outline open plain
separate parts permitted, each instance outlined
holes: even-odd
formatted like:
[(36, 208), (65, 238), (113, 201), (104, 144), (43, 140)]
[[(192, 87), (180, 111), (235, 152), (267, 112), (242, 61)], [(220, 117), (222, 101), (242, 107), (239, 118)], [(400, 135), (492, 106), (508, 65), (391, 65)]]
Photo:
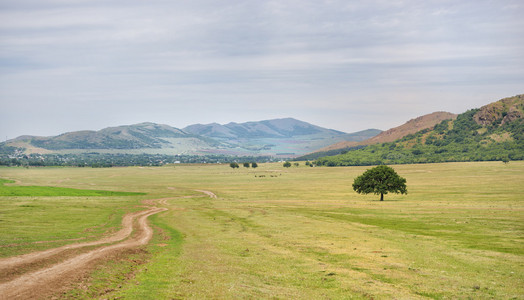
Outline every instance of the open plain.
[[(19, 293), (13, 296), (22, 298), (36, 295), (46, 298), (203, 299), (260, 298), (331, 299), (427, 299), (476, 298), (484, 299), (522, 299), (524, 292), (524, 162), (513, 161), (507, 164), (494, 162), (394, 165), (394, 170), (407, 179), (408, 195), (386, 195), (382, 203), (376, 195), (363, 196), (352, 191), (351, 182), (370, 167), (306, 167), (302, 162), (299, 167), (283, 168), (281, 164), (259, 164), (258, 168), (231, 169), (228, 165), (182, 165), (147, 168), (0, 168), (0, 179), (15, 181), (3, 183), (4, 194), (0, 196), (0, 287), (10, 287), (24, 276), (43, 273), (60, 265), (96, 251), (103, 253), (48, 281), (30, 294)], [(60, 189), (38, 194), (36, 186), (119, 192), (127, 194), (97, 194)], [(39, 253), (49, 253), (46, 257), (9, 266), (7, 262), (19, 261)], [(153, 235), (143, 235), (149, 226), (139, 223), (148, 219)], [(36, 194), (24, 196), (24, 186)], [(17, 194), (9, 194), (9, 187), (16, 187)], [(118, 246), (127, 243), (129, 247)]]

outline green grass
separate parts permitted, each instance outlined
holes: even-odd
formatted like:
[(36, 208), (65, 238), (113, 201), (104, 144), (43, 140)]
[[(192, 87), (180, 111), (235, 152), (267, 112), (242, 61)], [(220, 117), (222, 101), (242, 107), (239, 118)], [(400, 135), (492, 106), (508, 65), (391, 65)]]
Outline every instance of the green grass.
[[(56, 186), (71, 188), (139, 192), (149, 194), (124, 197), (78, 197), (78, 203), (71, 197), (0, 197), (0, 201), (7, 201), (9, 209), (2, 212), (0, 224), (5, 230), (4, 243), (13, 243), (20, 235), (30, 240), (32, 231), (22, 228), (39, 219), (33, 216), (38, 212), (51, 224), (57, 216), (65, 216), (60, 210), (66, 208), (72, 216), (91, 215), (78, 221), (77, 228), (88, 228), (87, 224), (104, 223), (101, 213), (133, 208), (141, 199), (194, 195), (194, 197), (168, 200), (168, 210), (151, 218), (156, 230), (155, 239), (145, 248), (147, 263), (115, 262), (115, 274), (104, 271), (94, 273), (90, 294), (77, 294), (87, 298), (96, 295), (128, 299), (159, 298), (190, 299), (273, 298), (344, 299), (427, 298), (520, 299), (524, 293), (524, 193), (521, 186), (524, 181), (524, 162), (485, 162), (481, 163), (455, 163), (393, 166), (399, 175), (407, 179), (408, 195), (386, 195), (382, 203), (376, 195), (358, 195), (350, 189), (353, 179), (364, 172), (368, 167), (312, 168), (303, 166), (284, 169), (281, 164), (260, 164), (258, 169), (232, 169), (225, 165), (200, 165), (152, 168), (85, 169), (81, 168), (0, 169), (1, 177), (13, 179), (27, 185)], [(218, 195), (218, 200), (203, 196), (194, 189), (209, 190)], [(116, 280), (102, 287), (95, 283), (108, 276)], [(64, 232), (67, 222), (55, 225), (55, 232)], [(37, 224), (32, 234), (38, 237), (41, 231)]]
[(168, 299), (173, 296), (173, 287), (180, 281), (183, 269), (182, 266), (183, 262), (179, 260), (182, 249), (183, 237), (180, 232), (168, 226), (155, 215), (151, 219), (163, 233), (150, 243), (148, 250), (154, 258), (150, 263), (143, 267), (134, 279), (126, 283), (121, 292), (117, 293), (111, 296), (118, 298), (120, 297), (128, 299)]
[(0, 177), (0, 196), (29, 196), (33, 197), (40, 196), (46, 196), (50, 197), (61, 196), (72, 196), (76, 197), (85, 196), (122, 196), (145, 195), (145, 193), (125, 192), (106, 191), (98, 190), (87, 190), (67, 188), (44, 186), (21, 186), (13, 185), (7, 186), (3, 183), (14, 183), (14, 181), (2, 179)]
[(0, 257), (5, 257), (23, 253), (55, 247), (74, 242), (94, 240), (109, 232), (116, 231), (120, 228), (122, 217), (126, 212), (133, 211), (141, 208), (132, 206), (138, 204), (136, 196), (142, 196), (146, 193), (94, 190), (44, 186), (33, 186), (13, 185), (16, 181), (4, 179), (0, 179), (0, 227), (2, 231), (0, 238)]

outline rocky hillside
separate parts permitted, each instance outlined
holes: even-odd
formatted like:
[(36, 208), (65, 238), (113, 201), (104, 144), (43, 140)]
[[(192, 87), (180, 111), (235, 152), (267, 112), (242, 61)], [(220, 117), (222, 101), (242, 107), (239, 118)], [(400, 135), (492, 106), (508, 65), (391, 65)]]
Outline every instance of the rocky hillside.
[(503, 99), (480, 108), (471, 110), (459, 115), (454, 119), (446, 119), (430, 129), (425, 129), (390, 142), (370, 145), (360, 149), (351, 150), (344, 154), (320, 158), (316, 161), (320, 165), (336, 166), (341, 165), (361, 165), (411, 163), (429, 163), (451, 161), (524, 160), (524, 95), (519, 95)]
[(474, 119), (476, 123), (482, 126), (489, 126), (495, 124), (501, 126), (523, 118), (524, 114), (524, 95), (517, 95), (517, 96), (506, 98), (501, 100), (484, 106), (480, 108), (478, 112), (474, 115)]

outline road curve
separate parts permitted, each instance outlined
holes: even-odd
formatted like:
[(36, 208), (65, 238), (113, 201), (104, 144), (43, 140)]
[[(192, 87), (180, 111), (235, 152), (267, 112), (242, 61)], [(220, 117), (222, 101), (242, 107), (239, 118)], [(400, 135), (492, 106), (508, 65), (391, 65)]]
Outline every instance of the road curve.
[[(0, 299), (27, 299), (40, 296), (39, 291), (48, 287), (62, 278), (67, 278), (71, 274), (80, 269), (84, 269), (88, 264), (96, 260), (104, 257), (112, 253), (123, 249), (132, 248), (147, 244), (153, 235), (153, 231), (147, 222), (147, 218), (151, 215), (167, 210), (167, 208), (160, 208), (154, 207), (142, 212), (131, 215), (135, 217), (130, 220), (131, 224), (138, 216), (138, 235), (119, 243), (98, 248), (78, 255), (56, 264), (49, 267), (21, 275), (13, 280), (0, 284)], [(49, 255), (45, 252), (44, 255)]]

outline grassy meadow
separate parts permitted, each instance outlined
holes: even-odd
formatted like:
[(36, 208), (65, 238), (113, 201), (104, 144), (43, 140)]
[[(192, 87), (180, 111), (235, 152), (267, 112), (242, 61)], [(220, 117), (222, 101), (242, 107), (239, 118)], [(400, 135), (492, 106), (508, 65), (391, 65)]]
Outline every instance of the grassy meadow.
[[(4, 186), (48, 186), (72, 189), (140, 193), (104, 195), (80, 194), (0, 196), (0, 258), (56, 246), (79, 239), (97, 239), (106, 232), (117, 230), (123, 213), (140, 209), (141, 200), (172, 197), (165, 206), (170, 210), (150, 217), (156, 233), (152, 242), (140, 252), (129, 253), (129, 259), (109, 261), (93, 270), (90, 283), (66, 294), (69, 298), (184, 299), (276, 298), (315, 299), (446, 299), (453, 298), (524, 299), (524, 161), (507, 163), (495, 162), (428, 164), (393, 166), (399, 175), (407, 179), (408, 195), (387, 194), (381, 203), (376, 195), (359, 195), (351, 190), (353, 179), (370, 167), (301, 167), (283, 168), (281, 164), (259, 164), (258, 168), (231, 169), (228, 165), (181, 165), (152, 168), (115, 168), (101, 169), (79, 168), (0, 168), (0, 177)], [(219, 198), (213, 199), (196, 190), (206, 190), (215, 193)]]

